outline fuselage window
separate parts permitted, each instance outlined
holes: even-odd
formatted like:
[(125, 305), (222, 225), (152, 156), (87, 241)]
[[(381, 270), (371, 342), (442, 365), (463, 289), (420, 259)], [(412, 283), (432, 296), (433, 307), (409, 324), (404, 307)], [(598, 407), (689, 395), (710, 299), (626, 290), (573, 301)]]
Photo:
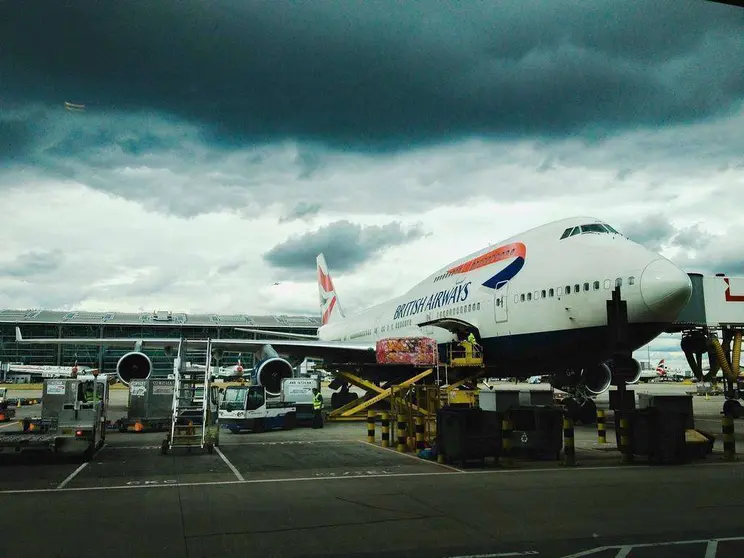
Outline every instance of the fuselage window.
[(562, 239), (567, 238), (570, 234), (572, 230), (572, 227), (570, 227), (565, 230), (560, 239)]
[(546, 298), (546, 290), (543, 289), (541, 292), (541, 298)]
[(534, 291), (534, 299), (537, 300), (540, 298), (539, 295), (539, 291), (535, 290), (537, 291)]
[(630, 276), (628, 279), (628, 284), (630, 285), (634, 285), (635, 283), (635, 278), (634, 276)]
[(621, 287), (622, 285), (622, 278), (617, 277), (615, 281), (615, 286), (617, 287)]
[(600, 289), (600, 285), (599, 281), (594, 281), (593, 284), (593, 288), (594, 290), (598, 290)]
[(549, 293), (549, 297), (554, 297), (554, 289), (552, 288), (550, 288), (548, 292)]
[(527, 299), (529, 302), (532, 298), (532, 293), (527, 293)]
[(583, 283), (584, 291), (589, 291), (590, 289), (589, 283), (587, 282)]
[(519, 295), (515, 295), (514, 298), (514, 302), (517, 303), (519, 302)]
[(480, 302), (476, 303), (476, 309), (479, 310), (480, 310)]
[(611, 286), (611, 282), (609, 279), (605, 279), (604, 282), (604, 288), (608, 290), (609, 290)]
[(501, 306), (501, 299), (497, 299), (496, 302), (496, 306)]
[(571, 293), (571, 289), (570, 285), (566, 285), (565, 290), (566, 295), (570, 294)]
[(526, 295), (522, 294), (520, 296), (520, 301), (523, 302), (525, 301), (525, 296)]
[(563, 292), (563, 291), (562, 287), (558, 287), (557, 290), (557, 296), (562, 296)]
[(580, 285), (575, 283), (573, 291), (574, 293), (578, 293), (580, 290)]

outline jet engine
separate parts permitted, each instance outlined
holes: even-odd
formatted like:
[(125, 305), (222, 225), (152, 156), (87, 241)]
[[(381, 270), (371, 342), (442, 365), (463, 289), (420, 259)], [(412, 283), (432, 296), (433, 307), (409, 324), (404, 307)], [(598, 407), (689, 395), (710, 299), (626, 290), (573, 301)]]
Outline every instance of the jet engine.
[(607, 364), (603, 363), (587, 368), (583, 369), (581, 375), (580, 382), (588, 392), (594, 395), (598, 395), (603, 393), (609, 389), (612, 379), (612, 372)]
[(141, 352), (133, 351), (122, 356), (117, 363), (116, 371), (119, 379), (124, 385), (129, 385), (130, 381), (134, 379), (148, 379), (152, 370), (152, 363), (148, 356)]
[(259, 363), (256, 369), (256, 384), (264, 386), (268, 395), (276, 396), (281, 393), (281, 383), (284, 378), (291, 378), (293, 375), (292, 367), (288, 361), (278, 357), (271, 357)]
[(625, 379), (625, 383), (630, 385), (631, 384), (635, 384), (640, 379), (641, 373), (641, 364), (636, 359), (632, 358), (630, 364), (630, 375)]

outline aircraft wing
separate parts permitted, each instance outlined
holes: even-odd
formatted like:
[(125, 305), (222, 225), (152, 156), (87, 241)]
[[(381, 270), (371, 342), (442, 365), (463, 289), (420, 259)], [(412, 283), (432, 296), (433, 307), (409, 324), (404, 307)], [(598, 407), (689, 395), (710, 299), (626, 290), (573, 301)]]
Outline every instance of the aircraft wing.
[[(134, 348), (136, 344), (141, 343), (142, 348), (163, 348), (168, 346), (177, 348), (182, 339), (178, 338), (73, 338), (69, 337), (61, 338), (23, 338), (19, 327), (16, 327), (16, 335), (15, 342), (21, 344), (49, 344), (72, 345), (87, 345), (117, 347), (130, 347)], [(206, 340), (187, 340), (190, 346), (197, 346), (201, 345), (206, 346)]]
[(227, 351), (258, 350), (265, 345), (270, 345), (278, 354), (283, 356), (306, 357), (337, 361), (352, 360), (356, 362), (375, 362), (375, 355), (376, 343), (370, 342), (334, 341), (282, 339), (259, 339), (255, 340), (241, 339), (212, 339), (212, 347), (220, 347)]
[[(271, 345), (279, 355), (288, 356), (317, 358), (327, 360), (363, 362), (375, 362), (375, 352), (376, 346), (375, 342), (323, 341), (312, 339), (303, 340), (287, 339), (211, 339), (212, 348), (221, 348), (228, 351), (258, 351), (263, 345)], [(134, 348), (141, 342), (141, 349), (171, 347), (176, 350), (182, 340), (178, 338), (47, 338), (23, 339), (20, 328), (16, 327), (16, 342), (26, 344), (52, 344), (85, 345)], [(206, 347), (207, 339), (186, 339), (187, 347)]]

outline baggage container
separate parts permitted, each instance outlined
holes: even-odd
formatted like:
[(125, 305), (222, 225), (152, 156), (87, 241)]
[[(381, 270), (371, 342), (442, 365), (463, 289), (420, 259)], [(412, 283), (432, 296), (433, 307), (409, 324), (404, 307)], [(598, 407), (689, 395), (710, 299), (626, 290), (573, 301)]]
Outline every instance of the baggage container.
[(418, 337), (416, 338), (390, 338), (377, 341), (376, 346), (376, 360), (378, 364), (404, 364), (420, 366), (433, 366), (437, 364), (438, 352), (436, 340), (426, 337)]

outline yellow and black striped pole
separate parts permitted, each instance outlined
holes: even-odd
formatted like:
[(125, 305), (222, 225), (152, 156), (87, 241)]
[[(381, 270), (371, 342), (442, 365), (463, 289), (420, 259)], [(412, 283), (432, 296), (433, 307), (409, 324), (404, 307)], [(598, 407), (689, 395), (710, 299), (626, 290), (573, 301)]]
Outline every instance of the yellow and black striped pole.
[(387, 448), (390, 444), (390, 418), (388, 412), (383, 412), (381, 418), (381, 446)]
[(367, 441), (370, 443), (375, 443), (375, 426), (376, 412), (372, 410), (368, 410), (367, 421)]
[(736, 454), (734, 432), (734, 418), (730, 415), (725, 415), (722, 420), (722, 428), (724, 452), (724, 460), (731, 461), (736, 461)]
[(568, 417), (563, 417), (564, 457), (564, 465), (569, 466), (576, 466), (574, 431), (574, 423), (572, 419)]
[(405, 452), (406, 448), (406, 441), (407, 437), (406, 426), (406, 418), (404, 414), (397, 414), (397, 423), (396, 427), (397, 431), (397, 451), (401, 452)]
[(607, 443), (606, 434), (605, 410), (597, 409), (597, 423), (598, 443), (603, 444)]
[(619, 420), (620, 445), (621, 457), (622, 463), (633, 463), (633, 456), (630, 438), (630, 421), (622, 415)]
[(424, 421), (422, 417), (414, 417), (415, 428), (415, 432), (416, 450), (420, 451), (424, 450)]
[(502, 427), (501, 431), (502, 439), (502, 456), (503, 458), (502, 465), (509, 467), (513, 466), (512, 451), (512, 421), (506, 415), (502, 421)]

